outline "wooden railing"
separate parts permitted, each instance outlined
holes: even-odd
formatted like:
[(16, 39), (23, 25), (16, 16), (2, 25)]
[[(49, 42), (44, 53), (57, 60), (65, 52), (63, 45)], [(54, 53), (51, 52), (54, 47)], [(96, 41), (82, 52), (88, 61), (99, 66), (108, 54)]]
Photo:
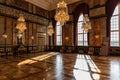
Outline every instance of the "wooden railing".
[(0, 48), (0, 56), (4, 55), (8, 56), (7, 55), (12, 53), (13, 51), (13, 47), (9, 45), (1, 45)]
[(22, 48), (21, 46), (21, 49), (19, 45), (14, 46), (10, 45), (1, 45), (0, 48), (0, 56), (4, 55), (8, 56), (6, 55), (16, 55), (21, 52), (24, 53), (29, 53), (33, 52), (31, 53), (35, 52), (36, 48), (36, 46), (32, 46), (26, 45), (24, 47), (24, 44)]
[(94, 55), (98, 55), (100, 52), (100, 50), (101, 46), (48, 46), (46, 47), (47, 49), (45, 50), (50, 51), (54, 51), (61, 52), (65, 52), (78, 53), (82, 53), (82, 52), (86, 54), (88, 53), (89, 49), (89, 48), (93, 48), (93, 51)]

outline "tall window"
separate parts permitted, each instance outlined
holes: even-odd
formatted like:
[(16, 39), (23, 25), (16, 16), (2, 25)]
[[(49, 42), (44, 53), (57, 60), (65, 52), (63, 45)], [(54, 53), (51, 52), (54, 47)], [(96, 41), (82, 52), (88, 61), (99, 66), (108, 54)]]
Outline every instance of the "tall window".
[(78, 46), (87, 46), (88, 45), (87, 32), (86, 32), (82, 29), (83, 17), (84, 17), (82, 13), (79, 17), (77, 26), (78, 26), (77, 30), (78, 38)]
[(61, 27), (59, 22), (57, 22), (56, 27), (56, 45), (62, 45), (62, 27)]
[(119, 17), (120, 19), (120, 10), (118, 9), (120, 9), (119, 5), (117, 5), (111, 18), (111, 25), (110, 38), (110, 46), (120, 46), (120, 31), (119, 27), (120, 25), (119, 20), (120, 22)]

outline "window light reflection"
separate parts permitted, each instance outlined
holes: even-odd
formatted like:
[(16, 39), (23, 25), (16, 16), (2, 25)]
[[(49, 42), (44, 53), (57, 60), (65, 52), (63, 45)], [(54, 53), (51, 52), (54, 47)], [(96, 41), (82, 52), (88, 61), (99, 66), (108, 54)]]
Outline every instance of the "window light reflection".
[(73, 72), (73, 74), (76, 80), (84, 80), (82, 79), (87, 80), (100, 80), (100, 76), (99, 73), (101, 73), (101, 72), (94, 62), (93, 61), (89, 55), (79, 55), (78, 53), (76, 60)]
[(25, 60), (17, 64), (19, 66), (27, 64), (31, 64), (36, 62), (41, 61), (53, 56), (59, 54), (57, 53), (51, 52), (49, 53), (35, 57), (34, 57), (30, 59)]
[(57, 54), (56, 59), (55, 66), (56, 64), (55, 68), (55, 72), (56, 76), (55, 75), (56, 79), (57, 80), (59, 80), (63, 78), (64, 77), (62, 73), (64, 72), (63, 66), (62, 55), (58, 55)]
[(91, 71), (99, 73), (101, 73), (101, 71), (99, 69), (93, 61), (89, 55), (86, 55), (87, 62), (89, 63), (91, 70)]
[(89, 72), (82, 71), (80, 70), (75, 70), (74, 68), (73, 72), (75, 77), (75, 80), (92, 80), (92, 79)]
[[(76, 60), (74, 68), (82, 70), (87, 71), (89, 70), (85, 59), (84, 56), (85, 55), (78, 55)], [(82, 64), (82, 65), (81, 66), (81, 64)]]

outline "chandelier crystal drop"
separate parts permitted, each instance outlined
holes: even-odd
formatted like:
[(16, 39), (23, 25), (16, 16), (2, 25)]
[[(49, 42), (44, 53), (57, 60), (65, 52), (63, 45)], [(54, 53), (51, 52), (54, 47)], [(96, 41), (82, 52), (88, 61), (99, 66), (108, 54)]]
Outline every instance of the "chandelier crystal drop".
[(67, 5), (64, 0), (60, 0), (57, 4), (57, 7), (55, 16), (55, 20), (60, 22), (61, 27), (63, 25), (64, 25), (65, 22), (69, 20), (68, 10)]
[(88, 32), (89, 29), (91, 29), (91, 23), (89, 19), (87, 14), (85, 14), (83, 21), (82, 28), (84, 31)]
[(23, 35), (20, 33), (18, 33), (17, 36), (19, 39), (22, 38)]
[(47, 28), (47, 32), (49, 36), (53, 36), (52, 35), (54, 32), (53, 25), (52, 27), (52, 22), (49, 22), (49, 26)]
[(20, 17), (19, 17), (17, 22), (16, 29), (20, 30), (18, 31), (22, 33), (27, 29), (26, 25), (25, 20), (22, 14), (20, 14)]

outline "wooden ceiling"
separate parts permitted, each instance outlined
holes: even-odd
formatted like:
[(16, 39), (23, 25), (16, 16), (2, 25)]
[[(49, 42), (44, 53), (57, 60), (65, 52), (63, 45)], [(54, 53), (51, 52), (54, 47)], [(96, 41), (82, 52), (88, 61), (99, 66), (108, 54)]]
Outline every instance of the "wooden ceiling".
[[(26, 0), (26, 1), (31, 3), (42, 8), (46, 10), (51, 10), (56, 8), (56, 5), (59, 0)], [(69, 4), (79, 1), (82, 1), (80, 0), (65, 0), (66, 3)]]

